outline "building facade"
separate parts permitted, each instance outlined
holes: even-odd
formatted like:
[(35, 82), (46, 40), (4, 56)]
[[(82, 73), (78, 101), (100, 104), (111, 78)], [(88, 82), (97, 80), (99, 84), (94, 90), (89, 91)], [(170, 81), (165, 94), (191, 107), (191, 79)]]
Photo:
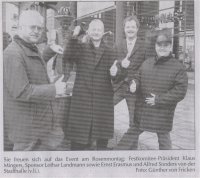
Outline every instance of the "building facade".
[[(173, 35), (173, 53), (178, 58), (192, 69), (194, 69), (194, 0), (189, 1), (131, 1), (89, 2), (91, 3), (78, 1), (76, 2), (65, 1), (45, 2), (20, 2), (16, 3), (12, 2), (7, 3), (3, 2), (3, 31), (10, 33), (12, 37), (15, 32), (17, 24), (17, 18), (22, 10), (31, 9), (38, 10), (45, 18), (45, 26), (48, 32), (56, 29), (60, 29), (63, 24), (66, 25), (67, 29), (63, 29), (63, 36), (72, 22), (74, 26), (84, 21), (86, 25), (94, 18), (99, 18), (105, 23), (105, 31), (111, 31), (112, 35), (106, 36), (105, 40), (112, 45), (119, 42), (124, 38), (123, 25), (123, 19), (127, 16), (132, 15), (136, 15), (140, 21), (141, 27), (139, 31), (139, 36), (145, 39), (147, 44), (150, 44), (151, 37), (153, 29), (162, 28), (171, 28)], [(62, 18), (58, 18), (59, 12), (65, 7), (69, 8), (70, 14), (74, 19)]]

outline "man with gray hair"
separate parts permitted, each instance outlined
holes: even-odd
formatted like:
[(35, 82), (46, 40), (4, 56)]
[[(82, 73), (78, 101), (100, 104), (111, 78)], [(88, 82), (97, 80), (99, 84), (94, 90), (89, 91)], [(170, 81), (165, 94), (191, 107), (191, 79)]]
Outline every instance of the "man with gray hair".
[(14, 144), (13, 151), (20, 151), (43, 150), (50, 150), (55, 149), (56, 143), (50, 138), (53, 127), (53, 119), (52, 102), (55, 98), (56, 95), (62, 95), (66, 93), (66, 83), (62, 81), (62, 77), (52, 84), (50, 84), (47, 74), (45, 61), (41, 56), (35, 44), (40, 40), (43, 30), (43, 17), (36, 11), (28, 10), (21, 13), (19, 20), (18, 33), (14, 38), (13, 42), (8, 46), (4, 52), (4, 119), (5, 125), (8, 125), (8, 134), (9, 140)]

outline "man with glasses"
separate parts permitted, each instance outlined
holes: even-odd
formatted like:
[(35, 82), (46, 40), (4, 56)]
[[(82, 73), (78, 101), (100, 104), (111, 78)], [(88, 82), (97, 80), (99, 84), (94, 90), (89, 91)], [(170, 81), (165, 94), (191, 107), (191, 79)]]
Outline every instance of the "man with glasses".
[(127, 132), (122, 138), (118, 144), (115, 149), (122, 150), (133, 149), (137, 149), (139, 136), (143, 131), (155, 132), (158, 136), (159, 148), (161, 150), (168, 150), (172, 148), (170, 136), (170, 132), (172, 129), (174, 112), (176, 107), (177, 103), (183, 99), (186, 93), (188, 80), (186, 72), (183, 65), (179, 61), (173, 57), (171, 53), (172, 47), (172, 38), (170, 33), (168, 29), (164, 29), (156, 32), (156, 42), (155, 47), (156, 53), (155, 57), (149, 58), (144, 62), (139, 70), (139, 73), (131, 77), (130, 88), (130, 92), (135, 93), (135, 91), (138, 96), (136, 102), (134, 125)]
[(56, 149), (57, 142), (51, 137), (53, 132), (53, 120), (52, 101), (54, 101), (56, 95), (60, 96), (66, 93), (66, 83), (61, 81), (63, 77), (59, 79), (54, 83), (50, 84), (47, 74), (45, 61), (41, 56), (35, 44), (40, 40), (43, 30), (43, 17), (36, 11), (27, 10), (21, 13), (19, 20), (18, 35), (15, 36), (13, 42), (5, 49), (4, 54), (4, 117), (5, 125), (8, 126), (8, 134), (10, 141), (14, 144), (13, 151), (20, 151), (43, 150), (49, 150)]

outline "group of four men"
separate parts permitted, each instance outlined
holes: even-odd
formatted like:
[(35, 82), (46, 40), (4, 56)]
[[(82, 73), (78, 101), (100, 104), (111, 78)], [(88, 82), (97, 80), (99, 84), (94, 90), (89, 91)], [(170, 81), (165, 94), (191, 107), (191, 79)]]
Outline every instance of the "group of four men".
[[(70, 106), (69, 115), (65, 117), (68, 120), (66, 138), (71, 141), (71, 150), (87, 150), (91, 148), (91, 143), (95, 141), (97, 150), (106, 150), (109, 139), (113, 138), (114, 126), (114, 104), (125, 98), (128, 106), (130, 121), (130, 128), (119, 143), (114, 149), (136, 149), (139, 135), (144, 131), (150, 131), (158, 133), (159, 149), (171, 149), (171, 143), (169, 133), (172, 129), (173, 117), (174, 111), (177, 103), (184, 98), (187, 88), (187, 76), (183, 67), (171, 54), (172, 41), (171, 36), (162, 30), (156, 37), (155, 49), (157, 54), (153, 57), (145, 60), (145, 55), (144, 42), (137, 37), (137, 33), (139, 28), (139, 22), (135, 16), (131, 16), (126, 18), (124, 22), (124, 30), (126, 38), (120, 45), (117, 45), (113, 48), (108, 47), (103, 40), (104, 32), (104, 25), (101, 20), (95, 19), (90, 22), (87, 34), (89, 40), (80, 42), (78, 39), (81, 29), (78, 25), (73, 32), (72, 36), (66, 42), (65, 49), (63, 55), (63, 60), (72, 63), (76, 63), (77, 68), (75, 81)], [(60, 132), (55, 126), (55, 114), (53, 110), (53, 106), (56, 96), (66, 95), (68, 84), (60, 78), (53, 83), (50, 83), (46, 69), (46, 62), (35, 45), (41, 36), (43, 28), (43, 18), (38, 12), (28, 10), (21, 14), (19, 20), (18, 34), (4, 52), (4, 118), (6, 124), (8, 124), (8, 136), (10, 140), (14, 145), (12, 150), (56, 150), (58, 145), (62, 142), (55, 139), (55, 135)], [(49, 54), (44, 54), (45, 59)], [(69, 76), (64, 76), (68, 79)]]

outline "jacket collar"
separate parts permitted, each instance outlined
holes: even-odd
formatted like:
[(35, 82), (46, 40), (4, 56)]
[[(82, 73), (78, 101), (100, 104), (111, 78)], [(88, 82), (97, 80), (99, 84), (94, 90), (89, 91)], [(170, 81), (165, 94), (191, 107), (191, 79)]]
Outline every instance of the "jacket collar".
[(135, 44), (135, 45), (131, 53), (130, 57), (138, 50), (141, 42), (137, 37)]
[(128, 53), (126, 40), (125, 38), (122, 42), (122, 46), (124, 54), (127, 54)]
[(173, 58), (172, 54), (170, 52), (170, 55), (165, 57), (162, 57), (158, 58), (157, 54), (155, 57), (155, 64), (154, 62), (155, 66), (157, 64), (161, 64), (167, 61), (172, 58)]
[[(40, 55), (39, 51), (35, 45), (29, 44), (20, 38), (19, 36), (15, 36), (14, 39), (15, 43), (16, 43), (21, 47), (24, 52), (26, 56), (31, 57), (30, 59), (40, 59), (40, 60), (42, 64), (46, 71), (46, 64), (42, 57), (41, 58), (41, 53)], [(34, 57), (38, 57), (36, 58), (32, 58)]]
[(14, 36), (14, 41), (21, 47), (27, 56), (34, 56), (41, 57), (39, 53), (39, 51), (37, 47), (35, 45), (31, 44), (30, 44), (26, 42), (17, 35)]
[[(130, 57), (137, 51), (140, 46), (141, 42), (141, 41), (142, 40), (137, 37), (134, 48), (133, 49), (130, 55)], [(127, 43), (125, 38), (122, 42), (122, 46), (124, 54), (127, 55), (128, 52), (127, 47)]]

